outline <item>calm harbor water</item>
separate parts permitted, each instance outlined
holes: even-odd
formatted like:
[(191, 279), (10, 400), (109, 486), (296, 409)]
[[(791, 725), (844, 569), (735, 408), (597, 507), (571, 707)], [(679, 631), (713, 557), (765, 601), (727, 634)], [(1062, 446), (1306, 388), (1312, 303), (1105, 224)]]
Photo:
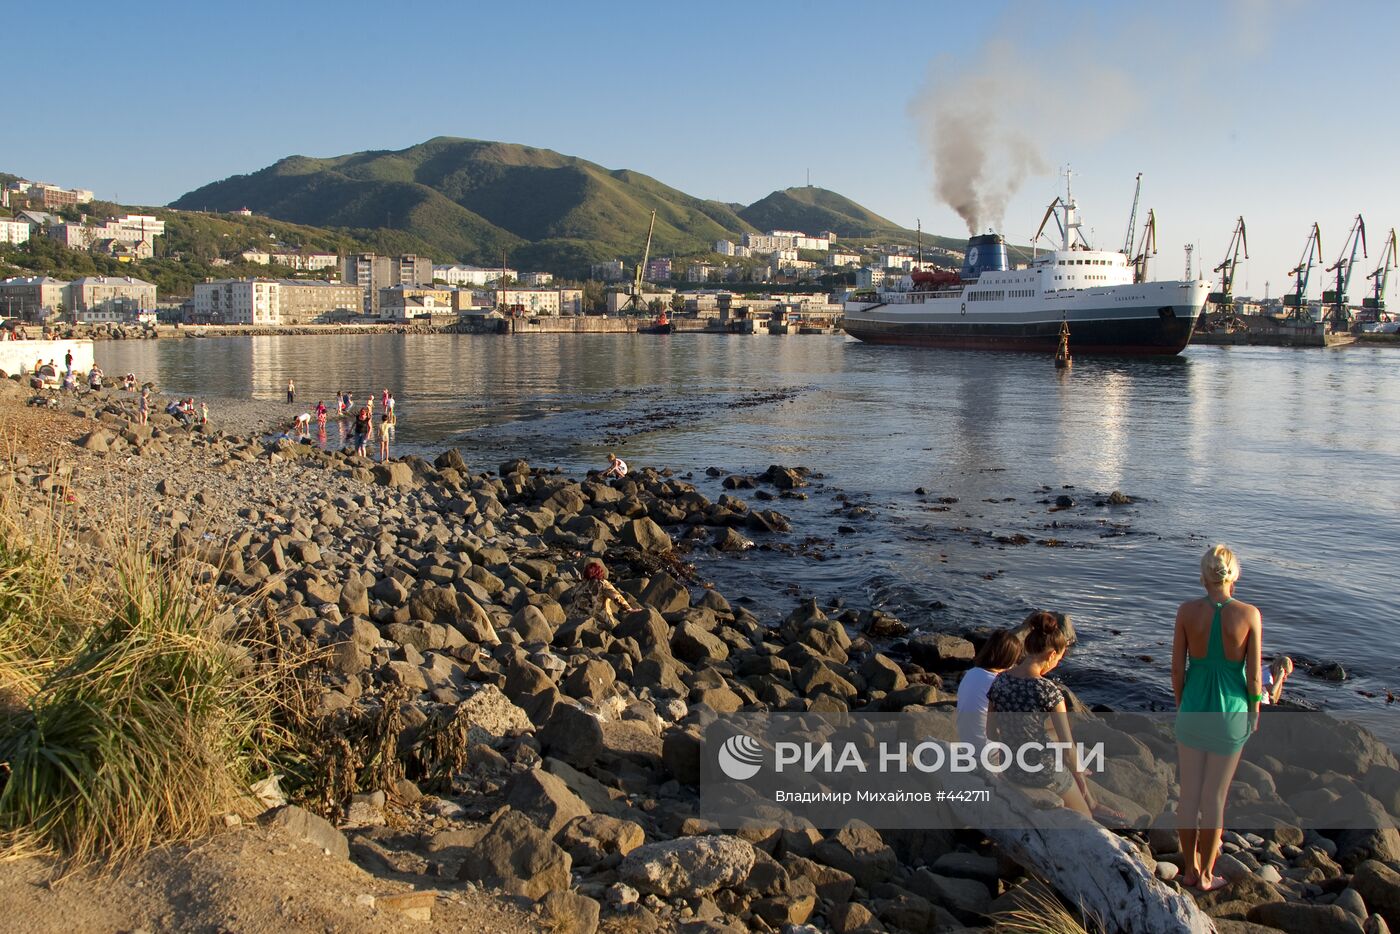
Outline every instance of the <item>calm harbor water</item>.
[[(1169, 705), (1170, 642), (1175, 605), (1198, 592), (1196, 559), (1209, 541), (1229, 541), (1243, 558), (1239, 596), (1262, 607), (1266, 651), (1341, 662), (1353, 677), (1339, 686), (1298, 674), (1289, 685), (1312, 704), (1351, 711), (1395, 743), (1400, 739), (1400, 708), (1386, 704), (1386, 690), (1400, 690), (1400, 352), (1384, 349), (1304, 350), (1194, 347), (1171, 361), (1078, 358), (1072, 373), (1057, 372), (1046, 357), (871, 347), (839, 337), (613, 336), (376, 336), (231, 338), (100, 343), (97, 360), (110, 375), (132, 371), (174, 393), (280, 400), (290, 376), (309, 405), (347, 388), (360, 398), (388, 386), (400, 400), (399, 451), (460, 446), (475, 470), (517, 455), (579, 475), (614, 449), (635, 466), (668, 466), (716, 497), (723, 490), (705, 468), (756, 474), (772, 463), (806, 466), (821, 474), (806, 499), (770, 503), (793, 519), (794, 533), (771, 540), (800, 548), (759, 549), (737, 558), (695, 554), (701, 573), (764, 617), (787, 613), (799, 595), (887, 609), (912, 625), (938, 628), (1010, 623), (1036, 605), (1072, 613), (1082, 638), (1062, 674), (1087, 699), (1122, 706)], [(1131, 506), (1096, 505), (1113, 489), (1135, 498)], [(1051, 511), (1061, 493), (1077, 505)]]

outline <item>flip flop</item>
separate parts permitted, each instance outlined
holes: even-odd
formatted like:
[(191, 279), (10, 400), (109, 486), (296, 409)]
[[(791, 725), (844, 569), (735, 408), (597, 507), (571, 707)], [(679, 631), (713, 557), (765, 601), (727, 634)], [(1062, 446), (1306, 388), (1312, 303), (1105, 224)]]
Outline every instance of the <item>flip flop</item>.
[(1199, 886), (1200, 891), (1204, 893), (1212, 892), (1226, 887), (1228, 884), (1227, 880), (1217, 875), (1212, 877), (1211, 881), (1207, 884)]

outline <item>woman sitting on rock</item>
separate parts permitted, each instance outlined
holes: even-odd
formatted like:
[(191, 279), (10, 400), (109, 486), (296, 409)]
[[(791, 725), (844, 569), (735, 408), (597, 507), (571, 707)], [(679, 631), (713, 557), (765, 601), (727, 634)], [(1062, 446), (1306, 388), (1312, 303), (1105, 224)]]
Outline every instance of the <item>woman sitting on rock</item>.
[(567, 619), (572, 620), (592, 617), (606, 622), (609, 626), (616, 625), (616, 610), (635, 611), (640, 608), (610, 582), (605, 564), (596, 559), (591, 559), (584, 565), (583, 580), (572, 588), (565, 596), (564, 607)]
[[(996, 677), (988, 690), (988, 735), (990, 740), (1006, 744), (1011, 749), (1011, 766), (1002, 774), (1015, 785), (1051, 791), (1060, 797), (1065, 806), (1091, 818), (1093, 805), (1071, 731), (1065, 699), (1059, 687), (1045, 676), (1060, 664), (1068, 650), (1069, 640), (1055, 613), (1038, 610), (1025, 620), (1024, 653), (1019, 662)], [(1046, 726), (1047, 715), (1056, 741), (1070, 746), (1063, 756), (1063, 768), (1057, 768), (1056, 751), (1046, 747), (1052, 740)], [(1022, 752), (1033, 744), (1038, 744), (1040, 753)], [(1021, 762), (1040, 766), (1039, 770), (1021, 767)]]
[(1187, 864), (1183, 868), (1183, 882), (1211, 892), (1227, 883), (1213, 873), (1223, 834), (1223, 818), (1226, 796), (1245, 742), (1257, 727), (1259, 706), (1263, 698), (1261, 671), (1262, 622), (1258, 608), (1233, 599), (1233, 591), (1240, 572), (1237, 556), (1226, 546), (1217, 543), (1200, 560), (1200, 579), (1207, 595), (1184, 603), (1177, 610), (1173, 650), (1172, 681), (1178, 709), (1176, 728), (1179, 756), (1180, 800), (1178, 806), (1178, 835)]
[(1023, 651), (1021, 641), (1009, 630), (1002, 629), (993, 633), (976, 654), (972, 668), (964, 674), (958, 686), (956, 707), (959, 739), (974, 746), (979, 754), (987, 743), (986, 731), (989, 690), (996, 677), (1019, 661)]

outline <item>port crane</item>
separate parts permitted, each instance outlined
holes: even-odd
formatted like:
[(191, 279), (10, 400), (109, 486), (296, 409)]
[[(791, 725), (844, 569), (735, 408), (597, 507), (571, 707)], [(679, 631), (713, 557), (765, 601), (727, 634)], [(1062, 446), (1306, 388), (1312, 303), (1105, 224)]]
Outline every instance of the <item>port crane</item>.
[(1349, 329), (1351, 322), (1351, 315), (1347, 303), (1347, 293), (1351, 275), (1356, 263), (1356, 252), (1359, 246), (1364, 259), (1366, 255), (1365, 228), (1362, 216), (1358, 214), (1336, 263), (1327, 268), (1327, 272), (1337, 272), (1333, 290), (1324, 290), (1323, 303), (1331, 306), (1330, 320), (1333, 332), (1343, 332)]
[(1124, 244), (1122, 251), (1125, 256), (1132, 256), (1132, 250), (1141, 189), (1142, 172), (1138, 172), (1136, 178), (1136, 187), (1127, 227)]
[(619, 311), (623, 313), (644, 311), (642, 299), (642, 293), (643, 280), (649, 259), (649, 252), (654, 230), (656, 211), (652, 210), (643, 255), (636, 268), (633, 283), (627, 300)]
[(1157, 255), (1157, 244), (1155, 214), (1154, 209), (1149, 209), (1144, 225), (1140, 248), (1137, 253), (1133, 255), (1131, 244), (1125, 254), (1132, 256), (1130, 263), (1134, 270), (1134, 283), (1147, 282), (1147, 265), (1149, 257)]
[(1294, 277), (1293, 293), (1283, 295), (1282, 302), (1285, 307), (1293, 309), (1289, 314), (1290, 318), (1300, 321), (1309, 321), (1306, 295), (1312, 268), (1322, 263), (1321, 257), (1320, 226), (1315, 222), (1311, 230), (1299, 263), (1289, 274)]
[(1215, 267), (1213, 271), (1221, 276), (1221, 283), (1219, 291), (1210, 293), (1207, 300), (1214, 308), (1207, 320), (1203, 322), (1203, 330), (1213, 330), (1231, 324), (1234, 317), (1234, 301), (1233, 290), (1238, 264), (1243, 252), (1243, 259), (1248, 259), (1247, 234), (1244, 218), (1239, 216), (1224, 258), (1220, 264)]
[(1372, 297), (1363, 298), (1362, 308), (1373, 311), (1377, 320), (1381, 320), (1386, 308), (1385, 300), (1389, 275), (1392, 270), (1396, 268), (1397, 252), (1397, 233), (1393, 227), (1387, 236), (1381, 258), (1375, 270), (1367, 277), (1372, 283)]

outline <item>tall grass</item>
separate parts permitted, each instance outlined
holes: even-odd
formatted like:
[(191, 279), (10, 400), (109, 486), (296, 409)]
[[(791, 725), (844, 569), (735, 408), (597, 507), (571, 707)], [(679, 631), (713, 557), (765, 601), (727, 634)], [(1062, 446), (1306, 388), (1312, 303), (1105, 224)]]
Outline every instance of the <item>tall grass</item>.
[(994, 914), (992, 930), (1001, 934), (1087, 934), (1104, 929), (1095, 917), (1081, 914), (1077, 916), (1056, 896), (1052, 889), (1042, 883), (1034, 882), (1017, 895), (1015, 908)]
[(184, 563), (152, 555), (149, 537), (132, 530), (112, 553), (73, 564), (61, 513), (51, 512), (25, 522), (13, 501), (0, 501), (0, 696), (8, 705), (0, 722), (0, 830), (11, 844), (28, 841), (62, 853), (79, 864), (101, 859), (118, 862), (157, 843), (191, 838), (207, 832), (221, 813), (254, 814), (260, 807), (248, 789), (294, 747), (283, 695), (289, 673), (286, 663), (260, 664), (249, 654), (221, 640), (210, 624), (219, 605), (210, 585), (197, 584)]

